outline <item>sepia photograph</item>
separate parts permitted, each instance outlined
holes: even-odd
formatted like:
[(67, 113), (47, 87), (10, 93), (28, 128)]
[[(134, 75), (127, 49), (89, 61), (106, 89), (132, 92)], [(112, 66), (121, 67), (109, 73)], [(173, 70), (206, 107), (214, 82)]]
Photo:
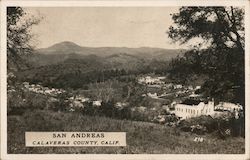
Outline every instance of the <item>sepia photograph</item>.
[(1, 108), (6, 107), (6, 113), (0, 113), (6, 115), (6, 148), (7, 154), (154, 154), (227, 154), (246, 155), (246, 106), (247, 102), (246, 91), (246, 53), (245, 41), (246, 7), (242, 5), (199, 6), (195, 5), (155, 6), (37, 6), (14, 5), (6, 6), (6, 100), (6, 104), (1, 103)]

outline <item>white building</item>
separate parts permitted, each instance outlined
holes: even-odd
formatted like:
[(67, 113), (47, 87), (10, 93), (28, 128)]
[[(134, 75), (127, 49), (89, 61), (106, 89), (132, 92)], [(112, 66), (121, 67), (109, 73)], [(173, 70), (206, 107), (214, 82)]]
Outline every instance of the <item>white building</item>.
[(90, 98), (87, 98), (83, 96), (79, 95), (74, 98), (79, 101), (84, 102), (90, 101)]
[(193, 90), (194, 89), (193, 86), (189, 85), (188, 88), (188, 90)]
[(196, 85), (195, 90), (201, 89), (201, 86), (197, 86)]
[(174, 89), (181, 89), (183, 86), (179, 84), (175, 85), (174, 84)]
[(129, 105), (127, 104), (129, 103), (124, 102), (118, 102), (114, 105), (119, 108)]
[(181, 119), (185, 119), (189, 118), (196, 117), (203, 115), (214, 115), (214, 103), (213, 101), (209, 101), (206, 105), (204, 102), (200, 102), (197, 104), (191, 104), (193, 105), (187, 104), (176, 104), (175, 107), (175, 115), (181, 118)]
[(230, 111), (230, 112), (237, 111), (242, 111), (243, 109), (243, 107), (242, 106), (238, 104), (234, 104), (229, 102), (220, 102), (219, 104), (215, 106), (215, 110)]
[(93, 106), (101, 106), (102, 101), (100, 100), (95, 100), (97, 101), (93, 101)]
[(202, 96), (199, 94), (192, 93), (192, 94), (188, 96), (191, 98), (197, 98)]
[(165, 84), (163, 83), (165, 82), (161, 81), (167, 77), (157, 77), (145, 76), (147, 77), (142, 77), (138, 79), (138, 83), (145, 84)]
[(147, 93), (148, 96), (152, 98), (158, 98), (157, 93), (151, 94), (153, 93)]
[(164, 76), (159, 76), (161, 77), (157, 77), (157, 79), (162, 80), (166, 79), (166, 77)]

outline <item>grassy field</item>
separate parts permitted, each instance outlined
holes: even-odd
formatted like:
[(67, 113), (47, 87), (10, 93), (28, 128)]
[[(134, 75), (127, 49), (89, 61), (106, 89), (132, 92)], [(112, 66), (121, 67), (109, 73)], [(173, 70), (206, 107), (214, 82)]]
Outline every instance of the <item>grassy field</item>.
[[(54, 153), (63, 154), (69, 153), (82, 154), (86, 153), (125, 154), (182, 154), (188, 153), (191, 154), (233, 154), (243, 154), (245, 151), (245, 139), (241, 138), (229, 138), (225, 140), (218, 139), (215, 135), (210, 134), (202, 136), (206, 140), (202, 143), (195, 143), (193, 140), (196, 135), (180, 131), (177, 129), (158, 124), (125, 120), (116, 120), (104, 117), (84, 116), (78, 113), (63, 113), (43, 111), (34, 111), (28, 112), (21, 116), (14, 115), (8, 116), (8, 153), (11, 154), (25, 153), (42, 154)], [(107, 132), (111, 131), (114, 132), (118, 131), (127, 132), (127, 147), (25, 147), (24, 138), (25, 131), (77, 131), (88, 132), (103, 131)]]

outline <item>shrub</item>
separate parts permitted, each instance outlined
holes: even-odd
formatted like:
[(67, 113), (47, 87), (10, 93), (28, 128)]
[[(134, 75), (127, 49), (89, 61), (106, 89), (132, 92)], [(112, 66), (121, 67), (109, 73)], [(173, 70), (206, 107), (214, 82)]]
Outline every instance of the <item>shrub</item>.
[(181, 121), (178, 126), (182, 131), (189, 132), (193, 132), (198, 134), (202, 134), (214, 132), (217, 132), (219, 137), (221, 138), (225, 138), (229, 136), (244, 136), (244, 118), (242, 117), (238, 118), (240, 119), (235, 119), (232, 115), (228, 114), (220, 117), (213, 118), (210, 116), (202, 116), (188, 119), (184, 120)]

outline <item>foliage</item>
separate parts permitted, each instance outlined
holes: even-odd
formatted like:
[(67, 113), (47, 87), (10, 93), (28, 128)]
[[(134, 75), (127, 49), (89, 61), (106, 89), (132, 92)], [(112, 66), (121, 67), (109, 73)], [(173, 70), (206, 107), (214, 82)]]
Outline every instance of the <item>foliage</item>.
[[(79, 88), (84, 88), (88, 89), (87, 85), (91, 83), (100, 83), (112, 80), (117, 80), (120, 82), (133, 82), (136, 80), (136, 76), (140, 74), (157, 73), (160, 75), (166, 75), (166, 61), (162, 61), (158, 63), (157, 62), (153, 62), (149, 64), (146, 62), (139, 68), (133, 68), (132, 70), (128, 70), (124, 68), (109, 67), (109, 62), (105, 62), (105, 59), (99, 57), (85, 58), (87, 57), (78, 60), (74, 59), (66, 60), (58, 64), (47, 65), (38, 67), (33, 67), (21, 72), (19, 72), (17, 77), (19, 81), (26, 81), (34, 84), (41, 83), (45, 86), (57, 88), (62, 88), (66, 89), (70, 88), (75, 90)], [(152, 65), (150, 64), (155, 63)]]
[(65, 102), (67, 95), (66, 93), (61, 94), (57, 97), (53, 97), (48, 95), (38, 94), (27, 90), (23, 88), (20, 84), (16, 83), (15, 84), (15, 85), (12, 84), (9, 89), (8, 87), (7, 98), (7, 111), (8, 115), (20, 115), (24, 113), (28, 110), (45, 110), (60, 111), (64, 111), (68, 108), (69, 104), (68, 102)]
[(176, 42), (178, 41), (182, 44), (190, 42), (194, 44), (197, 44), (197, 39), (203, 41), (197, 45), (193, 45), (191, 49), (185, 53), (184, 57), (180, 57), (173, 59), (169, 66), (173, 69), (170, 72), (170, 76), (185, 82), (195, 75), (204, 74), (208, 75), (208, 79), (206, 79), (202, 88), (203, 93), (207, 96), (212, 97), (219, 101), (230, 101), (244, 105), (245, 96), (244, 91), (245, 86), (244, 81), (244, 45), (245, 47), (244, 38), (244, 11), (242, 8), (234, 7), (180, 7), (179, 13), (173, 14), (172, 18), (175, 23), (169, 29), (168, 35)]
[[(173, 14), (172, 17), (176, 26), (171, 26), (169, 32), (169, 37), (176, 41), (180, 41), (181, 43), (185, 43), (194, 38), (199, 37), (207, 41), (211, 41), (211, 45), (214, 47), (219, 47), (224, 48), (237, 46), (240, 50), (244, 51), (244, 11), (242, 8), (232, 7), (182, 7), (179, 9), (179, 13)], [(228, 43), (231, 42), (231, 44)]]
[(31, 40), (33, 36), (30, 31), (30, 30), (32, 26), (37, 24), (40, 22), (40, 18), (31, 17), (27, 17), (27, 13), (20, 7), (7, 7), (7, 49), (8, 63), (9, 65), (13, 64), (18, 68), (20, 67), (18, 63), (22, 63), (20, 55), (31, 53), (33, 49), (33, 47), (30, 43)]
[(47, 99), (47, 97), (42, 95), (31, 93), (33, 92), (27, 92), (23, 90), (23, 89), (16, 85), (15, 87), (12, 87), (12, 89), (8, 91), (7, 96), (7, 113), (10, 114), (22, 114), (28, 109), (42, 109), (46, 108), (47, 104), (48, 104)]
[[(217, 137), (224, 139), (229, 136), (242, 136), (243, 138), (245, 133), (244, 130), (245, 126), (244, 125), (244, 116), (242, 115), (239, 119), (235, 119), (235, 117), (231, 114), (227, 114), (227, 115), (216, 117), (206, 116), (202, 116), (189, 119), (181, 121), (178, 126), (181, 130), (189, 132), (193, 131), (192, 130), (192, 126), (196, 126), (198, 125), (204, 128), (206, 128), (206, 131), (203, 131), (202, 134), (209, 133), (215, 133)], [(230, 134), (228, 135), (227, 136), (225, 132), (227, 130), (231, 131), (230, 132)]]

